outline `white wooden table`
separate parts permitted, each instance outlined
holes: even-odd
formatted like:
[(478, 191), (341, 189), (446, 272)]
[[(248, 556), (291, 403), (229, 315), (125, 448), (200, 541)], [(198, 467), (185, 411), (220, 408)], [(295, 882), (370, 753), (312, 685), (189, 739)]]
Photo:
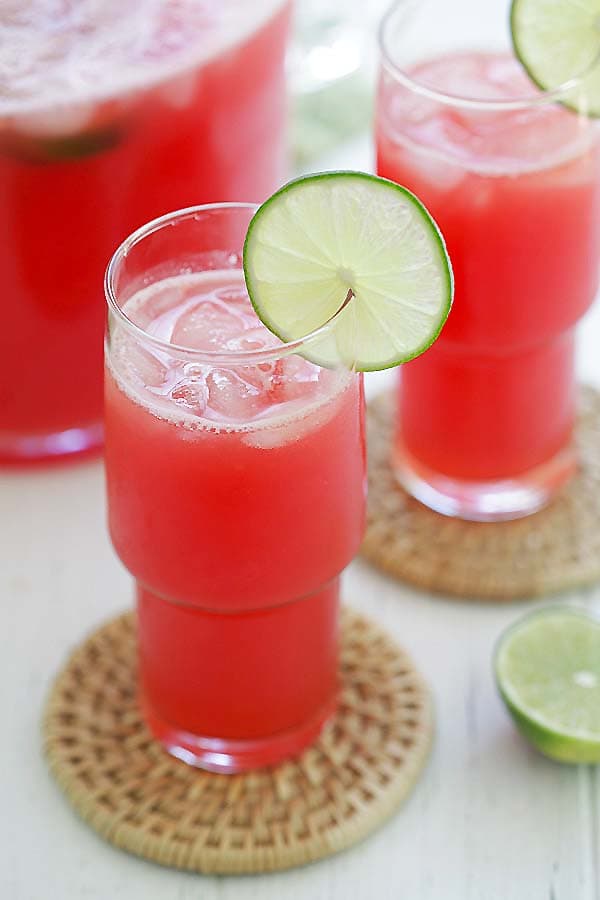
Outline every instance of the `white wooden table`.
[[(4, 729), (0, 746), (0, 899), (7, 900), (280, 900), (284, 897), (305, 900), (600, 900), (600, 778), (595, 768), (557, 766), (538, 755), (517, 736), (495, 692), (490, 669), (492, 645), (502, 629), (532, 605), (474, 605), (431, 597), (390, 581), (357, 559), (345, 576), (345, 595), (352, 605), (382, 623), (411, 652), (432, 687), (436, 703), (437, 733), (431, 760), (419, 784), (398, 815), (363, 844), (332, 859), (287, 873), (258, 877), (202, 877), (161, 868), (118, 851), (103, 842), (76, 817), (49, 776), (41, 754), (40, 715), (51, 680), (70, 650), (87, 632), (131, 603), (131, 582), (110, 547), (106, 531), (101, 461), (61, 467), (0, 473), (0, 719)], [(594, 310), (582, 326), (580, 355), (582, 375), (600, 383), (600, 310)], [(323, 167), (368, 167), (370, 163), (366, 137), (323, 161)], [(600, 603), (600, 586), (568, 597), (578, 603)], [(368, 378), (368, 394), (381, 389), (392, 376), (385, 374)]]

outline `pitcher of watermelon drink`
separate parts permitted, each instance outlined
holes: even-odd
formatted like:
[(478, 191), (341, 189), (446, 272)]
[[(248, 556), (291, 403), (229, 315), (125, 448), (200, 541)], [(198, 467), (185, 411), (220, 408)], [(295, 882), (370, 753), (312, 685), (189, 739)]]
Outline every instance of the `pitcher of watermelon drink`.
[(27, 460), (77, 453), (101, 445), (103, 302), (101, 284), (106, 261), (116, 245), (136, 226), (174, 207), (213, 200), (262, 200), (281, 181), (284, 165), (284, 55), (290, 8), (288, 0), (135, 0), (125, 4), (116, 0), (9, 0), (0, 7), (0, 41), (3, 47), (0, 76), (0, 271), (4, 293), (4, 325), (0, 339), (0, 460)]

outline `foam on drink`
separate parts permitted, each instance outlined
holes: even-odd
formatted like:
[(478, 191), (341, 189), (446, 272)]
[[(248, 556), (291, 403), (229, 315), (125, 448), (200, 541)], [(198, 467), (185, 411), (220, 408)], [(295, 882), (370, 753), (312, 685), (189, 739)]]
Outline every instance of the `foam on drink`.
[[(189, 430), (223, 430), (248, 432), (248, 442), (267, 448), (301, 437), (307, 428), (315, 428), (333, 414), (331, 400), (350, 384), (352, 373), (325, 369), (295, 354), (278, 356), (270, 352), (284, 345), (258, 319), (249, 301), (241, 270), (216, 270), (172, 276), (141, 289), (122, 306), (126, 317), (151, 337), (182, 350), (181, 354), (145, 341), (141, 335), (131, 335), (117, 320), (111, 330), (110, 368), (119, 386), (131, 399), (147, 408), (152, 414)], [(266, 352), (248, 361), (243, 354)], [(212, 362), (209, 354), (222, 354)]]
[[(380, 88), (384, 114), (385, 136), (408, 153), (426, 178), (441, 189), (455, 188), (466, 171), (489, 176), (512, 175), (558, 167), (586, 152), (593, 140), (593, 124), (557, 104), (546, 102), (516, 59), (508, 54), (472, 53), (453, 54), (418, 64), (406, 73), (413, 86), (405, 86), (393, 79), (388, 83), (384, 75)], [(460, 105), (455, 98), (481, 101), (485, 104), (499, 102), (498, 108)], [(427, 89), (453, 98), (453, 102), (447, 105), (427, 93)], [(414, 91), (415, 83), (425, 88), (424, 92)], [(505, 107), (506, 102), (514, 101), (514, 108)]]
[(218, 0), (127, 0), (13, 0), (4, 0), (0, 5), (0, 45), (3, 49), (0, 64), (0, 118), (30, 114), (35, 111), (83, 104), (154, 85), (211, 59), (242, 41), (265, 22), (283, 4), (283, 0)]

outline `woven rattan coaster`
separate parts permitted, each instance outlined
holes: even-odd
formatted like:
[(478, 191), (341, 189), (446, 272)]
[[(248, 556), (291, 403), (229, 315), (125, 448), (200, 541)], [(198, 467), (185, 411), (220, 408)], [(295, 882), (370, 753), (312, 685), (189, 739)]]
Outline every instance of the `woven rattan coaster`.
[(408, 496), (395, 480), (390, 464), (394, 414), (394, 398), (392, 393), (382, 394), (369, 404), (367, 419), (369, 455), (369, 493), (367, 530), (362, 550), (364, 556), (377, 566), (398, 579), (428, 590), (468, 599), (511, 600), (551, 593), (591, 583), (600, 579), (600, 393), (588, 386), (581, 389), (576, 438), (580, 456), (579, 471), (549, 507), (533, 515), (516, 521), (488, 524), (467, 522), (438, 515)]
[(94, 632), (73, 654), (52, 688), (44, 724), (45, 749), (52, 772), (78, 813), (107, 840), (123, 849), (165, 865), (207, 873), (250, 873), (274, 871), (314, 861), (355, 844), (384, 822), (399, 806), (417, 780), (428, 755), (432, 733), (432, 712), (429, 694), (409, 658), (373, 623), (346, 609), (342, 621), (341, 672), (342, 689), (339, 709), (316, 743), (295, 760), (243, 775), (222, 775), (202, 772), (172, 758), (153, 740), (141, 718), (136, 702), (136, 645), (133, 615), (125, 614)]

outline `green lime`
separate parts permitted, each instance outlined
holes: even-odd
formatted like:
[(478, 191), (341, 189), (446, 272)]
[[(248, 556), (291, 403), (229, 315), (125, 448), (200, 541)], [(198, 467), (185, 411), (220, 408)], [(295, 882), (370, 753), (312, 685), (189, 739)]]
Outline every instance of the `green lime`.
[(600, 620), (575, 607), (554, 607), (537, 612), (519, 621), (502, 635), (495, 654), (495, 676), (500, 693), (521, 732), (545, 755), (559, 761), (573, 763), (600, 763)]
[(577, 111), (592, 117), (600, 117), (600, 0), (512, 0), (510, 19), (512, 39), (515, 53), (534, 82), (545, 91), (554, 90), (573, 81), (574, 85), (561, 96), (561, 102)]
[(360, 371), (384, 369), (412, 359), (427, 349), (438, 335), (448, 315), (452, 301), (453, 283), (451, 266), (440, 231), (422, 203), (406, 189), (390, 181), (366, 173), (346, 171), (317, 174), (299, 178), (281, 188), (257, 210), (249, 226), (244, 247), (244, 272), (249, 296), (261, 321), (284, 342), (304, 337), (332, 320), (331, 334), (318, 351), (320, 362), (340, 360)]
[(118, 145), (123, 133), (118, 126), (73, 135), (52, 137), (38, 137), (24, 134), (5, 132), (0, 134), (0, 152), (22, 161), (33, 163), (56, 163), (69, 162), (111, 150)]

